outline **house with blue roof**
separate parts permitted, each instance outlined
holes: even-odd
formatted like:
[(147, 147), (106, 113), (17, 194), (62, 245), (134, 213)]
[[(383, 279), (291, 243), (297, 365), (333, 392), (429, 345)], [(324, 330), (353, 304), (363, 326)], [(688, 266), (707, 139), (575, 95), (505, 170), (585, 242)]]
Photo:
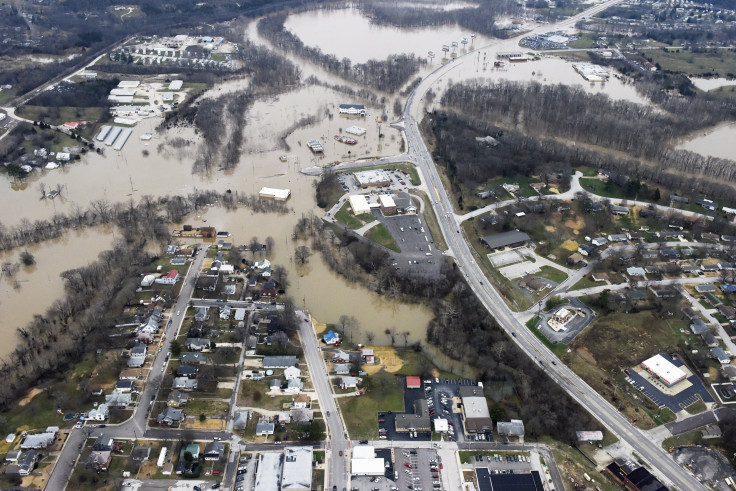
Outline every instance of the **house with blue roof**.
[(339, 340), (339, 335), (337, 334), (332, 330), (328, 331), (323, 337), (323, 339), (326, 344), (334, 344), (338, 342)]

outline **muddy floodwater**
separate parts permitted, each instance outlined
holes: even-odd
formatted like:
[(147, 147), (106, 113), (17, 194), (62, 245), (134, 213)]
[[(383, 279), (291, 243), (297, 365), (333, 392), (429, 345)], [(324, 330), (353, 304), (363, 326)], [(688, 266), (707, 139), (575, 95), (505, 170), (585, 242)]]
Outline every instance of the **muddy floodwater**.
[[(299, 244), (292, 241), (290, 237), (293, 227), (300, 215), (253, 214), (250, 210), (242, 209), (230, 211), (214, 207), (193, 219), (192, 225), (206, 224), (231, 233), (230, 241), (234, 244), (247, 244), (255, 235), (262, 243), (269, 236), (273, 237), (275, 244), (270, 260), (272, 264), (283, 265), (288, 271), (289, 286), (287, 292), (299, 307), (306, 307), (320, 322), (335, 323), (342, 314), (355, 316), (360, 323), (361, 339), (355, 338), (356, 342), (367, 343), (366, 332), (375, 334), (374, 344), (389, 344), (390, 338), (385, 335), (385, 329), (395, 327), (398, 332), (410, 331), (409, 343), (424, 341), (427, 323), (431, 320), (431, 312), (423, 306), (403, 304), (386, 298), (348, 282), (331, 271), (316, 251), (305, 265), (295, 264), (294, 251)], [(292, 207), (316, 212), (311, 194), (294, 196), (287, 204)], [(246, 251), (244, 258), (258, 260), (266, 256), (258, 255), (253, 257)]]
[[(364, 333), (374, 333), (374, 343), (389, 344), (386, 328), (410, 332), (409, 342), (423, 341), (431, 312), (425, 307), (398, 303), (347, 282), (327, 268), (317, 253), (302, 267), (293, 263), (294, 244), (290, 238), (293, 227), (301, 213), (323, 214), (314, 201), (314, 178), (301, 174), (300, 169), (340, 161), (396, 155), (401, 151), (401, 133), (389, 126), (395, 94), (375, 105), (319, 85), (302, 85), (278, 96), (260, 99), (247, 111), (243, 154), (237, 167), (228, 171), (214, 170), (208, 174), (192, 174), (191, 166), (201, 144), (200, 137), (191, 127), (156, 132), (160, 119), (147, 119), (137, 124), (121, 152), (106, 146), (105, 155), (91, 153), (63, 168), (34, 172), (22, 182), (0, 179), (0, 222), (11, 227), (26, 219), (32, 221), (85, 208), (98, 199), (114, 202), (139, 201), (143, 196), (182, 195), (197, 189), (231, 190), (254, 195), (264, 186), (291, 189), (291, 198), (286, 204), (296, 212), (285, 215), (255, 214), (246, 209), (230, 212), (214, 207), (191, 219), (192, 225), (211, 225), (231, 232), (234, 244), (248, 243), (251, 237), (273, 237), (276, 245), (271, 261), (287, 267), (291, 285), (288, 291), (297, 304), (310, 310), (321, 322), (334, 323), (344, 314), (356, 316)], [(628, 82), (614, 76), (605, 84), (588, 84), (573, 70), (571, 63), (555, 57), (511, 65), (499, 70), (492, 67), (498, 51), (517, 49), (518, 39), (501, 41), (478, 36), (464, 48), (460, 41), (471, 34), (456, 25), (404, 30), (371, 24), (367, 17), (352, 9), (300, 13), (289, 17), (286, 25), (309, 45), (358, 63), (398, 53), (414, 53), (424, 58), (431, 49), (437, 55), (418, 74), (424, 76), (445, 62), (455, 66), (433, 89), (439, 96), (448, 83), (479, 78), (485, 80), (503, 79), (579, 85), (589, 92), (603, 92), (612, 97), (646, 103)], [(63, 293), (59, 272), (94, 261), (99, 252), (111, 246), (112, 234), (94, 230), (78, 233), (73, 231), (60, 239), (29, 248), (38, 261), (36, 266), (22, 268), (12, 280), (3, 279), (0, 288), (0, 333), (13, 340), (15, 330), (46, 309)], [(341, 86), (354, 85), (289, 54), (283, 54), (301, 67), (303, 79), (313, 75), (326, 84)], [(204, 97), (216, 97), (249, 89), (248, 79), (225, 82), (210, 89)], [(343, 103), (366, 103), (367, 117), (339, 116), (337, 106)], [(363, 136), (348, 135), (358, 141), (350, 146), (334, 140), (335, 135), (344, 135), (350, 125), (366, 129)], [(443, 59), (442, 44), (461, 43), (447, 55), (472, 53), (455, 61)], [(48, 190), (60, 186), (63, 194), (55, 199), (40, 199), (42, 185)], [(247, 37), (258, 44), (269, 45), (255, 31), (255, 22), (248, 23)], [(325, 153), (316, 157), (306, 146), (308, 140), (319, 140)], [(714, 131), (707, 137), (733, 139), (733, 129)], [(4, 254), (2, 261), (17, 262), (21, 250)], [(0, 356), (13, 350), (13, 341), (0, 348)], [(170, 143), (174, 138), (189, 144), (175, 149)], [(152, 141), (139, 140), (143, 133), (155, 133)]]
[(698, 78), (694, 77), (690, 79), (693, 84), (699, 89), (707, 92), (722, 87), (729, 87), (729, 91), (736, 83), (736, 79), (728, 79), (723, 77), (717, 78)]
[(6, 252), (0, 254), (0, 262), (20, 263), (19, 254), (26, 250), (34, 256), (35, 264), (31, 266), (21, 266), (13, 277), (4, 277), (0, 279), (0, 333), (5, 341), (0, 344), (0, 358), (5, 358), (15, 348), (16, 328), (24, 326), (33, 319), (34, 314), (43, 314), (63, 293), (63, 281), (59, 274), (64, 271), (86, 265), (95, 260), (100, 252), (109, 248), (114, 240), (112, 230), (97, 228), (78, 232), (72, 231), (57, 239), (38, 245)]
[[(402, 53), (413, 54), (421, 58), (427, 58), (429, 51), (433, 51), (439, 59), (442, 55), (442, 46), (447, 44), (452, 52), (452, 42), (458, 43), (455, 53), (460, 53), (475, 46), (488, 43), (491, 39), (479, 35), (471, 41), (470, 32), (460, 26), (434, 26), (423, 28), (400, 29), (396, 27), (373, 24), (359, 9), (348, 8), (337, 10), (317, 10), (291, 15), (286, 20), (285, 27), (298, 37), (309, 47), (318, 47), (325, 53), (334, 55), (339, 59), (348, 58), (354, 63), (363, 63), (371, 59), (383, 60), (389, 55)], [(468, 45), (462, 45), (462, 38), (467, 38)], [(329, 28), (314, 28), (317, 26), (329, 26)]]
[(728, 159), (736, 161), (736, 145), (732, 142), (736, 141), (736, 123), (730, 123), (719, 126), (711, 131), (696, 135), (688, 141), (681, 144), (676, 148), (687, 150), (698, 153), (702, 155)]

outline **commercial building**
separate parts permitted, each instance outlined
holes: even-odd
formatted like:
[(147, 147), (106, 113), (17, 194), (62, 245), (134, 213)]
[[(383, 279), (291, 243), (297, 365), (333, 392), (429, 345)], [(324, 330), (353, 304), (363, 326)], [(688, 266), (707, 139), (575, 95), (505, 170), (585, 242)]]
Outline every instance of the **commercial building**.
[(366, 133), (366, 129), (358, 126), (353, 125), (345, 129), (345, 132), (356, 136), (361, 136), (365, 134)]
[(351, 460), (352, 475), (359, 476), (382, 476), (385, 472), (385, 467), (384, 458), (375, 458), (375, 451), (373, 446), (365, 445), (360, 445), (353, 447), (353, 457)]
[(416, 376), (407, 376), (406, 379), (406, 388), (409, 389), (417, 389), (421, 387), (421, 381), (420, 377)]
[(366, 198), (364, 195), (350, 195), (348, 199), (349, 199), (349, 203), (355, 215), (370, 213), (370, 207)]
[(388, 195), (379, 195), (379, 201), (381, 212), (385, 215), (395, 215), (397, 212), (397, 207), (392, 196)]
[(313, 449), (310, 447), (286, 447), (284, 450), (284, 459), (281, 486), (281, 491), (310, 491), (312, 486), (312, 471)]
[(667, 358), (660, 354), (658, 354), (640, 363), (642, 367), (650, 373), (665, 383), (666, 385), (671, 386), (686, 378), (687, 374), (681, 369), (676, 366)]
[(482, 386), (461, 386), (459, 394), (462, 401), (462, 410), (463, 422), (467, 433), (472, 433), (486, 432), (492, 430), (492, 422), (486, 399), (484, 395)]
[(307, 140), (307, 145), (313, 153), (322, 153), (324, 152), (324, 148), (322, 144), (317, 140), (309, 140), (308, 142)]
[(254, 491), (279, 491), (279, 486), (281, 481), (282, 461), (283, 454), (279, 453), (275, 453), (261, 452), (258, 457), (258, 464)]
[(414, 406), (414, 413), (395, 414), (395, 429), (397, 432), (422, 431), (431, 431), (431, 423), (429, 414), (427, 401), (423, 398), (415, 399)]
[(362, 188), (374, 187), (387, 185), (391, 182), (388, 172), (381, 170), (369, 170), (367, 171), (362, 171), (354, 173), (354, 178), (358, 186)]
[(264, 187), (259, 191), (259, 197), (267, 199), (273, 199), (277, 201), (283, 201), (287, 200), (290, 196), (290, 189), (280, 189)]
[(497, 431), (500, 436), (512, 436), (522, 438), (524, 437), (525, 433), (523, 422), (524, 421), (516, 419), (512, 419), (508, 422), (497, 422)]
[(341, 104), (338, 109), (340, 114), (356, 115), (365, 116), (366, 114), (366, 109), (364, 105), (354, 104)]
[(517, 230), (505, 232), (485, 236), (480, 239), (483, 244), (490, 249), (495, 250), (506, 248), (508, 247), (513, 248), (524, 246), (530, 243), (531, 239), (528, 234)]

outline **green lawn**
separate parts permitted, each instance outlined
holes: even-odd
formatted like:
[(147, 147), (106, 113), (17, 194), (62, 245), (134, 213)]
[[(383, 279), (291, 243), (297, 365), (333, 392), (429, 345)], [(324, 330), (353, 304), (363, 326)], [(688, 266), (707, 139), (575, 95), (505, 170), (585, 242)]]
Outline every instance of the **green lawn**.
[(593, 36), (586, 34), (582, 34), (578, 39), (567, 44), (570, 48), (579, 49), (587, 49), (592, 48), (596, 46), (596, 42)]
[(582, 187), (586, 190), (597, 195), (610, 198), (617, 198), (624, 199), (624, 194), (623, 189), (609, 181), (604, 181), (594, 178), (581, 178), (579, 181)]
[(669, 452), (680, 446), (689, 446), (700, 445), (704, 443), (700, 429), (696, 429), (685, 433), (665, 439), (662, 443), (662, 448)]
[(349, 201), (346, 201), (337, 213), (335, 213), (335, 219), (346, 226), (351, 229), (356, 229), (360, 228), (364, 225), (375, 221), (375, 217), (370, 213), (366, 213), (359, 215), (354, 214), (350, 205)]
[(697, 414), (706, 410), (707, 408), (705, 404), (702, 400), (703, 399), (698, 398), (696, 402), (685, 408), (688, 413), (691, 414)]
[(535, 275), (541, 276), (559, 284), (566, 280), (568, 276), (566, 273), (558, 269), (546, 265), (541, 267), (539, 272)]
[(377, 417), (377, 412), (393, 411), (397, 412), (404, 411), (402, 378), (394, 376), (385, 372), (381, 372), (368, 378), (377, 380), (374, 387), (369, 388), (363, 396), (353, 397), (344, 397), (338, 399), (344, 420), (351, 439), (366, 439), (373, 440), (377, 439), (378, 428)]
[(378, 224), (366, 232), (363, 236), (379, 245), (396, 252), (400, 252), (400, 248), (386, 227), (382, 224)]
[(590, 274), (579, 281), (569, 289), (571, 291), (585, 289), (604, 285), (604, 282), (596, 282), (591, 279)]
[(101, 107), (71, 107), (67, 106), (59, 107), (52, 107), (24, 105), (18, 108), (17, 113), (21, 117), (35, 121), (46, 120), (52, 124), (58, 125), (70, 121), (82, 121), (96, 122), (100, 119), (105, 108)]
[(526, 323), (526, 327), (548, 348), (558, 357), (560, 357), (566, 352), (567, 346), (561, 343), (554, 344), (549, 341), (536, 327), (536, 326), (539, 321), (539, 317), (535, 316)]
[[(527, 176), (517, 175), (519, 176), (498, 178), (491, 181), (488, 184), (501, 190), (502, 193), (507, 193), (509, 197), (513, 197), (511, 194), (506, 192), (502, 187), (503, 184), (519, 184), (519, 191), (515, 194), (518, 196), (527, 196), (525, 197), (539, 196), (536, 192), (529, 184), (540, 182), (539, 179)], [(498, 194), (499, 198), (503, 195)]]
[(395, 166), (395, 168), (401, 171), (407, 172), (409, 175), (410, 181), (412, 185), (417, 186), (421, 184), (421, 180), (419, 177), (418, 172), (415, 166), (408, 164), (400, 164)]
[(238, 395), (238, 405), (248, 407), (255, 407), (267, 410), (283, 410), (283, 404), (291, 402), (291, 396), (280, 396), (272, 397), (267, 394), (269, 387), (269, 378), (261, 381), (257, 381), (247, 380), (242, 383), (241, 389)]
[(663, 70), (668, 71), (682, 73), (686, 75), (711, 75), (714, 73), (723, 76), (728, 73), (736, 73), (736, 54), (726, 50), (718, 50), (713, 52), (695, 53), (685, 50), (669, 48), (671, 49), (665, 49), (649, 50), (645, 52), (647, 57), (651, 58), (653, 62), (659, 64)]

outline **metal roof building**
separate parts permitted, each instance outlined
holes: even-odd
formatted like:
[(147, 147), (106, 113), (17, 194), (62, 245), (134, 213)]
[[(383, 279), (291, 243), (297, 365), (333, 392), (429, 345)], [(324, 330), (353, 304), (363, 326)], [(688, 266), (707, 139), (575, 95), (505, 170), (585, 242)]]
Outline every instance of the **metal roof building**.
[(349, 202), (354, 214), (358, 215), (366, 213), (370, 213), (370, 207), (366, 198), (365, 195), (349, 195)]
[(283, 466), (283, 473), (281, 483), (281, 490), (306, 491), (311, 490), (312, 482), (312, 470), (313, 450), (309, 447), (286, 447), (284, 450), (285, 454)]
[(481, 242), (491, 249), (498, 249), (506, 247), (518, 247), (526, 244), (532, 240), (527, 233), (516, 230), (496, 234), (488, 235), (481, 238)]
[(258, 457), (258, 464), (254, 491), (279, 491), (279, 486), (281, 481), (282, 461), (283, 454), (279, 453), (273, 453), (261, 452)]
[(675, 365), (661, 354), (657, 354), (641, 363), (641, 366), (664, 382), (668, 385), (672, 385), (686, 378), (686, 373)]

